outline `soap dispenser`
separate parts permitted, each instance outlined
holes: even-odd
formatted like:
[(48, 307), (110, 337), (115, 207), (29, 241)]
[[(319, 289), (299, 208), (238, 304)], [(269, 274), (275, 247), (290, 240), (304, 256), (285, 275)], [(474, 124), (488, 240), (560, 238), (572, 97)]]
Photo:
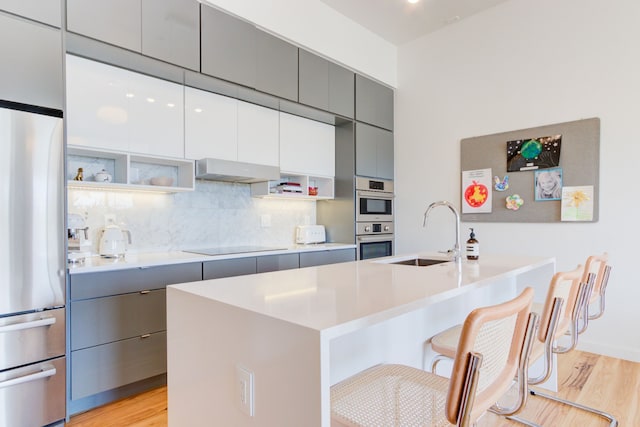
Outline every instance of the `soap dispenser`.
[(466, 243), (466, 255), (468, 260), (477, 260), (479, 257), (479, 243), (475, 236), (474, 229), (470, 227), (471, 233), (470, 231), (470, 236)]

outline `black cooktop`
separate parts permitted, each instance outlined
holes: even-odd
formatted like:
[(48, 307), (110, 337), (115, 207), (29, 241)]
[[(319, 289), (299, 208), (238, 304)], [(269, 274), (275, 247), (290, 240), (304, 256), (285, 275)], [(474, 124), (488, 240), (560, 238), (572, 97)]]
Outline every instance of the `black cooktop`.
[(200, 249), (188, 250), (184, 250), (184, 252), (199, 254), (204, 255), (223, 255), (245, 253), (268, 251), (285, 250), (286, 248), (263, 247), (261, 246), (236, 246), (234, 247), (221, 247)]

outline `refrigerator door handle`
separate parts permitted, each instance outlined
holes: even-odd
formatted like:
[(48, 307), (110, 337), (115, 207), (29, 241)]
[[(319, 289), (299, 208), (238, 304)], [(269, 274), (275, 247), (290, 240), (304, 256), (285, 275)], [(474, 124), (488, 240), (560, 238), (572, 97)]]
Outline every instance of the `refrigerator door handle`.
[(52, 325), (56, 323), (56, 319), (53, 317), (45, 317), (38, 320), (26, 322), (12, 324), (4, 326), (0, 326), (0, 333), (9, 332), (40, 327)]
[(41, 371), (9, 380), (0, 382), (0, 388), (8, 387), (49, 377), (54, 376), (57, 372), (56, 368), (48, 364), (43, 366)]

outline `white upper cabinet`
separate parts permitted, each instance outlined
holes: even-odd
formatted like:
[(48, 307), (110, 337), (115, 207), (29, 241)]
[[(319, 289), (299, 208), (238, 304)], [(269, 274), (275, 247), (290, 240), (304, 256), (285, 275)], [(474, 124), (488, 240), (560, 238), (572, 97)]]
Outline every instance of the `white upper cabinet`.
[(238, 100), (189, 87), (185, 87), (185, 158), (196, 160), (207, 158), (214, 158), (228, 160), (237, 160), (237, 154), (238, 122), (237, 118)]
[(169, 157), (184, 158), (183, 119), (184, 115), (183, 96), (183, 87), (177, 84), (67, 54), (67, 123), (68, 143), (72, 145)]
[(315, 175), (331, 177), (335, 176), (335, 130), (334, 126), (281, 112), (280, 117), (280, 167), (282, 171), (291, 172), (308, 175)]
[(244, 162), (278, 167), (279, 163), (279, 117), (277, 111), (242, 101), (186, 86), (185, 91), (185, 157), (194, 160), (210, 158)]
[(279, 120), (278, 111), (259, 106), (238, 100), (238, 161), (274, 166), (279, 166)]

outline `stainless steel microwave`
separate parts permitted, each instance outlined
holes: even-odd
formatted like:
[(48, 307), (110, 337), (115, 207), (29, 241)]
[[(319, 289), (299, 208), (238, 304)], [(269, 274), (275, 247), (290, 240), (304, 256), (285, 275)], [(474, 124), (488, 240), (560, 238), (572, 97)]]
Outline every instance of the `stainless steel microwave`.
[(369, 222), (373, 221), (382, 222), (393, 222), (393, 201), (394, 197), (393, 190), (393, 182), (386, 180), (377, 180), (360, 177), (356, 177), (356, 221), (361, 222)]

